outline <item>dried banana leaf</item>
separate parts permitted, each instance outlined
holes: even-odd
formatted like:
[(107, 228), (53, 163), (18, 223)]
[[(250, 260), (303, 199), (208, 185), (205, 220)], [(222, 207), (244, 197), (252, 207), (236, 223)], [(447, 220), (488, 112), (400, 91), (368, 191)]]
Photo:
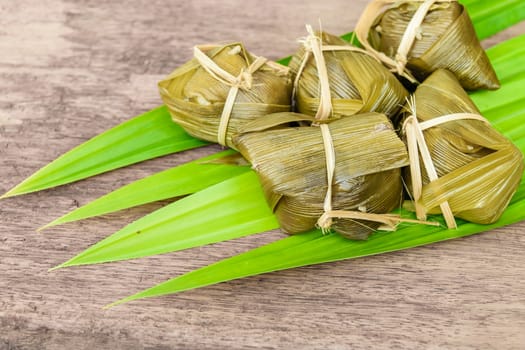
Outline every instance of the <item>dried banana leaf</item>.
[[(323, 32), (314, 34), (321, 43), (327, 73), (332, 106), (331, 117), (337, 117), (347, 116), (367, 112), (376, 112), (385, 114), (390, 117), (395, 116), (408, 94), (400, 82), (379, 62), (369, 55), (360, 51), (342, 39), (327, 33)], [(311, 44), (306, 42), (291, 59), (289, 66), (294, 76), (300, 74), (297, 79), (295, 95), (297, 112), (315, 116), (320, 106), (321, 92), (318, 63), (306, 48)], [(310, 36), (306, 41), (317, 38)], [(300, 67), (304, 64), (304, 68)]]
[[(472, 22), (464, 6), (454, 1), (407, 1), (377, 0), (372, 2), (362, 15), (356, 27), (356, 34), (363, 45), (391, 68), (402, 74), (414, 77), (420, 81), (424, 80), (428, 75), (437, 69), (442, 68), (448, 69), (456, 75), (464, 88), (470, 90), (483, 88), (488, 89), (499, 89), (499, 81), (489, 60), (481, 46), (474, 30)], [(423, 16), (420, 24), (415, 22), (418, 15)]]
[[(437, 173), (437, 179), (430, 182), (429, 167), (422, 167), (422, 181), (423, 185), (420, 198), (415, 192), (416, 208), (419, 206), (423, 214), (441, 212), (440, 205), (448, 204), (454, 216), (479, 224), (491, 224), (499, 219), (519, 185), (523, 174), (523, 156), (520, 150), (486, 121), (471, 118), (452, 120), (424, 130), (423, 133), (432, 163)], [(411, 108), (421, 125), (427, 121), (435, 121), (440, 117), (459, 113), (463, 116), (468, 113), (474, 116), (479, 115), (479, 111), (451, 72), (444, 70), (437, 70), (417, 88)], [(411, 171), (412, 185), (416, 175)], [(424, 160), (420, 157), (422, 165)]]
[[(226, 123), (224, 145), (231, 147), (231, 136), (235, 134), (240, 125), (254, 119), (271, 113), (289, 111), (291, 107), (291, 81), (288, 68), (279, 64), (268, 61), (250, 74), (249, 68), (258, 59), (248, 53), (241, 44), (235, 43), (219, 47), (202, 48), (202, 52), (218, 67), (219, 71), (214, 71), (195, 58), (174, 71), (164, 80), (159, 83), (159, 90), (163, 101), (167, 106), (174, 121), (180, 125), (192, 136), (208, 141), (222, 143), (219, 134), (221, 123)], [(223, 111), (229, 98), (235, 103), (225, 122)], [(232, 90), (237, 88), (238, 92), (232, 97)], [(234, 77), (232, 81), (227, 81), (224, 77)]]
[[(236, 145), (259, 175), (266, 197), (278, 220), (283, 231), (291, 234), (304, 232), (314, 228), (318, 220), (324, 214), (324, 203), (328, 188), (328, 178), (326, 164), (325, 148), (320, 126), (302, 126), (243, 133), (234, 139)], [(402, 186), (400, 168), (408, 164), (406, 149), (396, 134), (390, 121), (385, 115), (373, 112), (335, 120), (328, 124), (335, 152), (335, 170), (332, 185), (332, 206), (334, 210), (353, 211), (382, 214), (388, 213), (399, 206), (402, 194)], [(346, 237), (354, 239), (364, 239), (378, 227), (378, 223), (365, 220), (352, 220), (339, 218), (333, 220), (332, 229)], [(282, 120), (290, 121), (294, 119), (301, 122), (312, 118), (304, 115), (289, 113), (277, 113), (258, 120), (255, 124), (255, 129), (260, 130), (260, 125), (265, 122), (272, 128)], [(244, 128), (250, 130), (253, 125)]]

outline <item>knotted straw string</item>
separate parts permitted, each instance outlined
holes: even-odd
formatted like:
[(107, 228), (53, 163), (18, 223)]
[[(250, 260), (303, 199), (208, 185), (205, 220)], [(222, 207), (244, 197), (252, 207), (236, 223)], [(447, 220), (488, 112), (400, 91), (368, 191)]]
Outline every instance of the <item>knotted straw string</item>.
[(295, 97), (300, 78), (312, 54), (316, 63), (320, 84), (320, 93), (321, 91), (319, 106), (315, 118), (319, 120), (326, 120), (332, 112), (331, 93), (330, 93), (328, 72), (324, 58), (323, 52), (328, 51), (351, 51), (363, 53), (373, 58), (380, 63), (382, 62), (376, 57), (367, 51), (360, 48), (348, 45), (323, 45), (322, 41), (322, 37), (316, 35), (311, 25), (306, 25), (306, 29), (309, 35), (305, 38), (298, 41), (303, 44), (305, 52), (295, 78), (293, 85), (292, 97)]
[(300, 41), (303, 45), (305, 49), (305, 54), (297, 73), (294, 82), (292, 96), (295, 96), (297, 90), (300, 77), (312, 54), (315, 61), (318, 73), (320, 86), (320, 93), (319, 106), (315, 118), (318, 121), (328, 120), (332, 112), (331, 92), (330, 92), (328, 72), (324, 58), (322, 38), (316, 35), (311, 25), (306, 25), (306, 29), (309, 34), (308, 36)]
[[(311, 25), (306, 25), (306, 29), (309, 35), (302, 40), (305, 50), (305, 55), (298, 70), (293, 86), (293, 91), (292, 96), (294, 96), (298, 87), (299, 79), (312, 54), (315, 61), (318, 73), (320, 86), (320, 97), (318, 109), (316, 113), (314, 125), (319, 125), (322, 135), (325, 153), (328, 185), (323, 207), (325, 213), (332, 211), (332, 185), (335, 168), (335, 152), (332, 137), (328, 125), (320, 122), (328, 120), (332, 112), (332, 105), (328, 74), (326, 63), (324, 59), (322, 38), (316, 35)], [(331, 227), (332, 221), (330, 217), (321, 222), (321, 217), (318, 221), (318, 226), (325, 232)]]
[(325, 153), (327, 176), (327, 184), (328, 184), (324, 202), (323, 207), (324, 212), (322, 216), (318, 219), (317, 224), (322, 230), (324, 233), (329, 230), (332, 224), (332, 217), (327, 214), (332, 212), (332, 205), (333, 179), (335, 171), (335, 152), (333, 142), (329, 128), (328, 124), (321, 124), (320, 127), (322, 135)]
[(410, 21), (402, 37), (394, 59), (374, 49), (368, 42), (368, 34), (376, 18), (390, 8), (386, 5), (398, 4), (400, 0), (375, 0), (366, 7), (356, 26), (355, 32), (358, 39), (365, 48), (368, 51), (378, 59), (390, 67), (390, 70), (399, 74), (414, 83), (418, 82), (406, 68), (408, 60), (408, 55), (416, 39), (421, 39), (421, 25), (432, 5), (437, 2), (455, 2), (458, 0), (412, 0), (407, 2), (423, 2), (416, 11)]
[[(417, 218), (422, 220), (426, 219), (426, 215), (425, 210), (419, 202), (422, 195), (422, 177), (420, 161), (420, 155), (429, 178), (430, 182), (437, 180), (438, 176), (422, 131), (448, 122), (462, 120), (476, 120), (484, 122), (490, 125), (489, 121), (480, 115), (472, 113), (457, 113), (440, 116), (420, 123), (417, 118), (416, 108), (414, 99), (408, 102), (410, 115), (405, 121), (403, 125), (403, 129), (406, 135), (409, 158), (410, 170), (412, 181), (412, 188)], [(447, 200), (439, 205), (445, 220), (448, 228), (458, 228), (452, 210)]]
[(251, 89), (253, 80), (252, 74), (264, 65), (267, 61), (267, 59), (262, 57), (257, 57), (246, 69), (242, 68), (240, 74), (236, 77), (231, 74), (220, 67), (209, 57), (202, 51), (218, 47), (214, 45), (206, 45), (202, 46), (194, 46), (194, 56), (202, 67), (214, 78), (218, 81), (230, 87), (221, 115), (218, 130), (218, 143), (223, 146), (226, 146), (227, 130), (232, 111), (235, 101), (239, 89)]
[(325, 233), (329, 231), (331, 227), (333, 218), (343, 218), (357, 220), (364, 220), (382, 223), (390, 228), (394, 228), (399, 222), (420, 223), (437, 226), (440, 223), (408, 219), (405, 219), (393, 214), (376, 214), (357, 211), (333, 210), (332, 206), (333, 180), (335, 172), (336, 160), (334, 145), (328, 124), (325, 123), (329, 118), (332, 112), (332, 106), (328, 75), (326, 64), (324, 58), (323, 51), (336, 50), (365, 51), (358, 48), (341, 46), (323, 46), (321, 37), (315, 35), (311, 26), (307, 25), (308, 37), (302, 40), (305, 47), (306, 52), (297, 74), (294, 84), (294, 95), (298, 83), (298, 79), (311, 55), (315, 58), (320, 84), (320, 102), (318, 110), (315, 117), (316, 122), (313, 125), (320, 127), (325, 152), (327, 176), (327, 190), (323, 206), (323, 213), (317, 222), (317, 226)]
[(356, 220), (363, 220), (381, 223), (389, 229), (394, 229), (397, 224), (401, 222), (414, 223), (421, 223), (429, 225), (438, 226), (438, 222), (432, 222), (402, 218), (394, 214), (376, 214), (357, 211), (337, 210), (333, 210), (332, 205), (333, 179), (335, 172), (336, 160), (335, 155), (335, 151), (331, 135), (328, 124), (320, 124), (324, 147), (326, 160), (327, 178), (327, 190), (323, 206), (324, 213), (319, 218), (316, 225), (325, 233), (329, 232), (331, 227), (333, 218), (342, 218)]

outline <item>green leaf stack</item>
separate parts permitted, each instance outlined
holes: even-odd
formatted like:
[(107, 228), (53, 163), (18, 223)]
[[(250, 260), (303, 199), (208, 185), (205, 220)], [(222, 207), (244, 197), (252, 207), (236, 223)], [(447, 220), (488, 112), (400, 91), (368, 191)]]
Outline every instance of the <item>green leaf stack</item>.
[[(279, 226), (276, 217), (267, 205), (263, 190), (255, 173), (250, 168), (227, 165), (217, 160), (236, 155), (232, 152), (182, 166), (140, 181), (96, 201), (88, 207), (53, 224), (63, 223), (174, 196), (188, 196), (131, 224), (58, 267), (114, 261), (164, 253), (230, 239), (273, 229)], [(510, 224), (525, 219), (525, 186), (522, 181), (499, 220), (489, 225), (474, 224), (458, 219), (457, 229), (406, 224), (401, 224), (396, 232), (376, 232), (365, 241), (350, 241), (338, 234), (324, 234), (319, 230), (291, 236), (188, 273), (116, 302), (116, 304), (140, 298), (169, 294), (248, 276), (301, 266), (383, 253), (466, 236)], [(207, 144), (190, 136), (180, 127), (172, 122), (167, 107), (160, 107), (113, 128), (74, 149), (39, 171), (4, 195), (8, 197), (58, 186), (144, 160), (201, 146)], [(521, 153), (525, 153), (525, 127), (521, 121), (525, 114), (525, 67), (520, 63), (525, 54), (525, 36), (522, 35), (488, 50), (487, 54), (501, 83), (501, 89), (494, 91), (479, 91), (470, 95), (480, 112), (506, 137), (514, 143)], [(482, 0), (463, 0), (462, 4), (469, 10), (478, 36), (483, 39), (525, 18), (525, 4), (520, 0), (489, 2)], [(188, 174), (200, 174), (188, 180)], [(148, 191), (154, 188), (160, 189), (147, 195)], [(401, 216), (409, 216), (407, 212), (401, 210)], [(431, 218), (443, 223), (442, 217)], [(175, 181), (170, 188), (169, 181)]]

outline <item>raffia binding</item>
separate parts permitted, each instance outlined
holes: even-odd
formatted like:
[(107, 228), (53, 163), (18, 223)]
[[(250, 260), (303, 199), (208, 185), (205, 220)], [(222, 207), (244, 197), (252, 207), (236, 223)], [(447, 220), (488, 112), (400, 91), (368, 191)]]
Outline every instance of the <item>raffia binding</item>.
[[(425, 210), (421, 205), (419, 201), (422, 195), (422, 174), (420, 161), (423, 160), (423, 165), (431, 182), (438, 179), (437, 171), (434, 165), (427, 145), (425, 139), (423, 131), (430, 128), (449, 122), (461, 120), (478, 120), (490, 124), (490, 122), (479, 114), (469, 113), (457, 113), (445, 115), (422, 122), (418, 122), (416, 107), (414, 98), (408, 100), (408, 104), (410, 115), (404, 120), (403, 129), (406, 136), (412, 184), (413, 197), (417, 218), (424, 221), (426, 218)], [(439, 205), (445, 220), (448, 228), (458, 228), (453, 213), (447, 200)]]
[(332, 205), (333, 182), (334, 178), (336, 163), (335, 151), (332, 138), (329, 127), (326, 123), (332, 112), (332, 107), (329, 83), (328, 74), (324, 58), (323, 51), (339, 50), (350, 50), (363, 52), (363, 50), (358, 48), (341, 46), (323, 46), (321, 37), (317, 36), (309, 24), (305, 27), (310, 35), (301, 41), (305, 47), (305, 55), (298, 71), (294, 84), (294, 93), (297, 86), (299, 77), (312, 54), (318, 71), (320, 86), (320, 103), (313, 125), (320, 127), (325, 152), (327, 176), (327, 190), (324, 201), (323, 208), (324, 212), (318, 220), (317, 225), (324, 233), (329, 232), (332, 224), (332, 219), (339, 218), (377, 222), (390, 229), (394, 229), (400, 222), (415, 223), (420, 223), (429, 225), (438, 226), (440, 223), (418, 220), (406, 219), (394, 214), (376, 214), (357, 211), (333, 210)]
[(319, 101), (320, 101), (317, 113), (315, 117), (320, 120), (324, 120), (328, 119), (332, 112), (332, 107), (328, 73), (325, 62), (323, 52), (328, 51), (352, 51), (362, 53), (371, 57), (381, 63), (380, 60), (369, 52), (360, 48), (348, 45), (323, 45), (322, 41), (322, 37), (316, 35), (311, 25), (306, 25), (306, 29), (309, 35), (306, 37), (299, 40), (300, 43), (304, 46), (305, 52), (295, 78), (293, 85), (293, 89), (292, 96), (294, 97), (298, 88), (300, 78), (312, 54), (315, 61), (318, 72), (321, 93)]
[(369, 52), (379, 60), (383, 62), (392, 71), (404, 77), (413, 83), (418, 82), (406, 68), (408, 60), (408, 55), (416, 39), (421, 38), (421, 25), (432, 5), (437, 2), (457, 2), (457, 0), (410, 0), (413, 2), (422, 2), (410, 21), (403, 35), (394, 59), (381, 52), (374, 49), (368, 41), (369, 32), (376, 19), (393, 5), (398, 4), (400, 0), (374, 0), (366, 7), (357, 24), (355, 29), (355, 33), (359, 41), (365, 48)]
[(223, 146), (226, 146), (226, 142), (228, 125), (237, 94), (240, 89), (251, 89), (253, 79), (252, 74), (262, 67), (266, 63), (268, 63), (267, 59), (263, 57), (256, 57), (254, 61), (245, 69), (241, 70), (240, 74), (236, 77), (231, 74), (220, 67), (207, 55), (203, 52), (218, 47), (217, 45), (194, 46), (194, 57), (205, 70), (214, 78), (218, 81), (230, 87), (221, 115), (218, 131), (218, 143)]
[(297, 73), (294, 82), (292, 96), (295, 96), (297, 89), (300, 77), (312, 54), (316, 64), (319, 78), (320, 88), (320, 99), (318, 109), (315, 118), (318, 121), (328, 120), (332, 112), (331, 93), (330, 93), (328, 72), (326, 66), (323, 53), (323, 49), (322, 38), (316, 35), (311, 25), (306, 25), (306, 29), (309, 35), (305, 38), (300, 40), (305, 49), (305, 54)]
[(371, 221), (381, 223), (384, 229), (394, 230), (397, 225), (402, 222), (409, 223), (415, 223), (436, 226), (440, 223), (428, 221), (403, 218), (395, 214), (377, 214), (358, 211), (333, 210), (332, 205), (333, 180), (335, 172), (336, 159), (334, 147), (328, 124), (319, 124), (321, 130), (326, 158), (327, 180), (327, 190), (323, 207), (324, 212), (318, 220), (316, 225), (325, 233), (329, 232), (334, 218)]

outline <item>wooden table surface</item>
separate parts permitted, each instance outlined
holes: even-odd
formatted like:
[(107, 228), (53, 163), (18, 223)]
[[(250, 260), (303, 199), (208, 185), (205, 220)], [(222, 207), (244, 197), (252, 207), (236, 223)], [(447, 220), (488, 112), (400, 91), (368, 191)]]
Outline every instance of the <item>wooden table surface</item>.
[[(525, 223), (469, 237), (400, 252), (273, 273), (222, 284), (170, 296), (134, 302), (105, 311), (100, 306), (180, 274), (282, 237), (280, 233), (274, 232), (201, 248), (132, 261), (67, 269), (50, 273), (46, 271), (134, 220), (166, 203), (157, 203), (36, 233), (35, 229), (74, 208), (134, 180), (217, 150), (210, 147), (143, 163), (60, 188), (0, 201), (0, 349), (245, 349), (250, 348), (323, 349), (525, 349)], [(193, 44), (241, 39), (252, 52), (276, 59), (295, 51), (297, 38), (305, 35), (304, 22), (316, 25), (321, 18), (324, 30), (342, 34), (352, 29), (366, 1), (323, 0), (319, 1), (196, 0), (192, 1), (131, 0), (123, 2), (56, 0), (0, 0), (0, 193), (5, 191), (60, 154), (121, 122), (161, 104), (155, 83), (191, 57)], [(488, 45), (525, 32), (523, 22), (484, 44)]]

